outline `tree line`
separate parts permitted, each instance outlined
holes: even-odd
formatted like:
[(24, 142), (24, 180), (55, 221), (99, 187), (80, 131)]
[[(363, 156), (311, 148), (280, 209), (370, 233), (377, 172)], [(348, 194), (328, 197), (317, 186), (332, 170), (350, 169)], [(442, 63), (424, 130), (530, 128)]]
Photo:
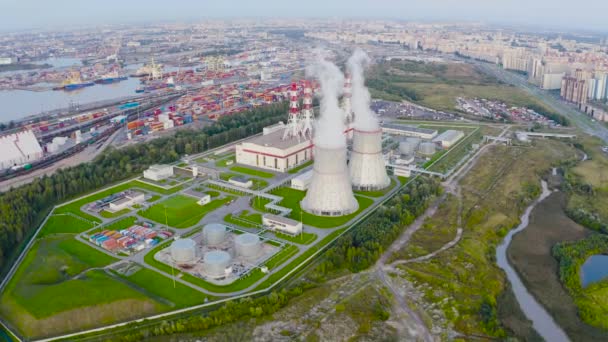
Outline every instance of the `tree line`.
[(260, 132), (264, 127), (276, 123), (285, 118), (287, 111), (287, 102), (253, 109), (246, 112), (221, 117), (217, 122), (200, 130), (179, 130), (174, 135), (155, 139), (147, 143), (137, 144), (119, 149), (109, 148), (91, 162), (59, 170), (52, 175), (37, 178), (30, 183), (0, 194), (0, 269), (6, 271), (9, 261), (14, 258), (19, 247), (36, 229), (54, 205), (107, 185), (127, 179), (141, 172), (151, 164), (160, 163), (171, 163), (177, 161), (182, 155), (199, 153)]

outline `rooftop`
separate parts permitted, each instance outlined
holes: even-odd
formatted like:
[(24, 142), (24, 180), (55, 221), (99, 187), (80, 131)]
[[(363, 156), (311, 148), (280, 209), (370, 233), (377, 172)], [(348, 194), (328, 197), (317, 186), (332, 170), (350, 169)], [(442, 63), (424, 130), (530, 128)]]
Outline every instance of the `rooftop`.
[(300, 222), (289, 218), (272, 214), (264, 214), (263, 217), (270, 220), (282, 223), (287, 225), (294, 226), (298, 225)]
[(306, 142), (310, 142), (310, 139), (305, 139), (291, 138), (283, 140), (284, 129), (280, 129), (266, 135), (258, 136), (246, 141), (246, 143), (249, 143), (267, 147), (273, 147), (281, 149), (287, 149), (298, 145)]

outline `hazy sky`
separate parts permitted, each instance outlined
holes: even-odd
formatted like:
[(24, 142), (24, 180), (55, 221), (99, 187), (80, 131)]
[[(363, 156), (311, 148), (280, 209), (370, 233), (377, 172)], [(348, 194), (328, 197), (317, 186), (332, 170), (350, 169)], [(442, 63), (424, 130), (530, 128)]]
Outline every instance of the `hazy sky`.
[(0, 0), (0, 29), (4, 30), (54, 26), (70, 26), (88, 24), (106, 24), (164, 20), (168, 21), (201, 19), (207, 17), (279, 16), (290, 17), (385, 17), (410, 20), (440, 20), (483, 21), (487, 23), (510, 24), (524, 24), (554, 28), (575, 28), (597, 30), (608, 32), (608, 0)]

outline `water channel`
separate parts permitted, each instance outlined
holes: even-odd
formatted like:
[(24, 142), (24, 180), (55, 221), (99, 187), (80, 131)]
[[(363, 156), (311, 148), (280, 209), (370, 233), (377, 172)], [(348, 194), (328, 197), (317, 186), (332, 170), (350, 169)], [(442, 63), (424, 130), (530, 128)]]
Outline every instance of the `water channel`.
[(511, 242), (514, 235), (528, 227), (530, 215), (535, 206), (548, 197), (551, 193), (547, 186), (546, 182), (542, 180), (542, 193), (539, 198), (531, 204), (520, 218), (521, 223), (517, 228), (510, 231), (498, 247), (496, 253), (498, 267), (504, 270), (511, 285), (516, 298), (521, 308), (525, 315), (533, 324), (534, 329), (538, 332), (541, 337), (547, 341), (556, 342), (569, 341), (568, 337), (560, 326), (554, 320), (551, 316), (536, 300), (528, 291), (516, 272), (509, 263), (507, 257), (507, 250)]

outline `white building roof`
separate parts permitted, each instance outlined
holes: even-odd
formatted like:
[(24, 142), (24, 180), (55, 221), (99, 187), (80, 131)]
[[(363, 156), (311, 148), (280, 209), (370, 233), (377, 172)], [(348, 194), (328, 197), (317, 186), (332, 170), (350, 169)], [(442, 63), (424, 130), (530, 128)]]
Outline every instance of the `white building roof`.
[(37, 139), (32, 131), (28, 130), (0, 137), (0, 169), (10, 167), (16, 164), (18, 165), (34, 161), (42, 157), (43, 151)]

